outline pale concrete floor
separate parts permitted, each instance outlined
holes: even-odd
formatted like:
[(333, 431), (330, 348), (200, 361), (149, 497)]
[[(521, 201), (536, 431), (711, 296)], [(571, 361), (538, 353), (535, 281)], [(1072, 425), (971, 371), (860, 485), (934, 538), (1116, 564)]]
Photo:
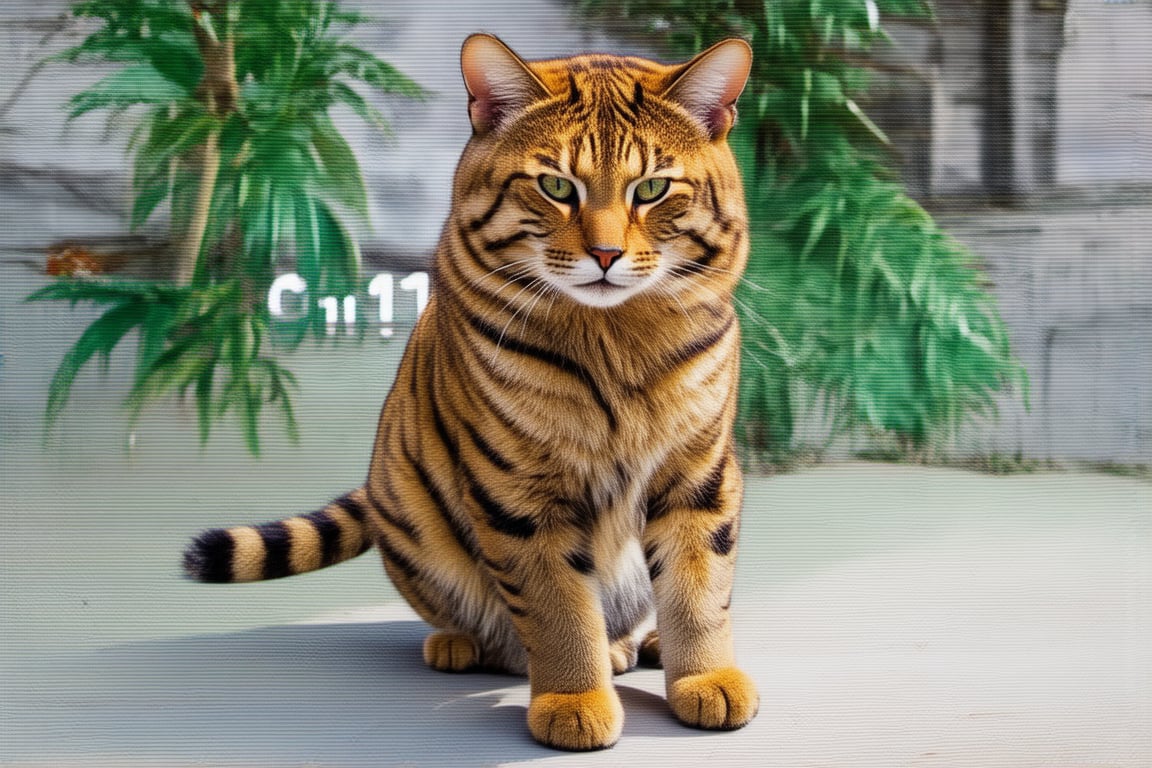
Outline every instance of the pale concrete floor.
[[(0, 766), (233, 766), (652, 765), (1045, 768), (1146, 768), (1152, 764), (1152, 484), (1102, 475), (1048, 474), (1000, 478), (952, 470), (849, 464), (749, 482), (735, 611), (740, 660), (762, 687), (762, 711), (752, 725), (736, 733), (701, 733), (678, 726), (665, 709), (660, 672), (639, 670), (616, 680), (628, 715), (622, 740), (612, 751), (575, 755), (553, 752), (531, 743), (523, 723), (527, 683), (514, 677), (436, 674), (421, 666), (419, 648), (425, 629), (395, 598), (372, 557), (313, 575), (267, 584), (216, 588), (181, 581), (175, 568), (182, 539), (199, 528), (245, 518), (243, 498), (222, 510), (226, 488), (173, 487), (180, 514), (161, 514), (131, 486), (101, 491), (88, 507), (75, 504), (81, 490), (57, 487), (58, 508), (48, 513), (26, 492), (5, 512), (0, 614), (3, 621), (0, 711)], [(27, 480), (6, 458), (4, 483), (19, 490)]]

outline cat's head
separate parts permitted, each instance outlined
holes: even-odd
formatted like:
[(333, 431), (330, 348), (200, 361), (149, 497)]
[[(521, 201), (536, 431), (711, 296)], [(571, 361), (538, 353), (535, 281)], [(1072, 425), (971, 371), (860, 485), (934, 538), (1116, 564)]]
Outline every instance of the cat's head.
[(691, 293), (728, 291), (742, 269), (747, 250), (746, 213), (737, 169), (726, 141), (751, 64), (751, 48), (741, 40), (722, 41), (684, 64), (666, 65), (638, 58), (598, 55), (526, 63), (495, 37), (473, 34), (462, 46), (462, 70), (470, 98), (469, 113), (474, 132), (457, 172), (454, 200), (456, 233), (474, 264), (458, 265), (461, 276), (476, 285), (495, 285), (513, 304), (556, 293), (587, 307), (613, 307), (641, 294), (678, 300)]

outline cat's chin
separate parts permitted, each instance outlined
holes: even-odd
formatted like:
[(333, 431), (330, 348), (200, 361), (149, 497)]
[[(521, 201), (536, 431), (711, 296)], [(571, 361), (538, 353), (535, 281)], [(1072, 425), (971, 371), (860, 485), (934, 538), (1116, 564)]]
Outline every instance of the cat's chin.
[(603, 279), (595, 282), (572, 286), (567, 286), (563, 289), (566, 294), (576, 302), (586, 306), (597, 308), (610, 308), (620, 305), (642, 291), (642, 285), (621, 286)]

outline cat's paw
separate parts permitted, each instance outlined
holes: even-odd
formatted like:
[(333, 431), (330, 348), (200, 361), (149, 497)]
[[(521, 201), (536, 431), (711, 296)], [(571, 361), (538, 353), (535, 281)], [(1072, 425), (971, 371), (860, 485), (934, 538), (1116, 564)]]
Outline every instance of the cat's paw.
[(628, 635), (610, 643), (609, 656), (613, 672), (618, 675), (628, 672), (636, 667), (638, 658), (638, 646), (635, 640)]
[(425, 638), (423, 649), (424, 662), (434, 670), (448, 672), (463, 672), (476, 666), (479, 662), (478, 650), (472, 638), (462, 634), (446, 632), (434, 632)]
[(606, 748), (611, 746), (619, 739), (625, 716), (619, 699), (612, 687), (580, 693), (541, 693), (533, 698), (528, 710), (528, 726), (533, 737), (540, 743), (554, 748), (575, 751), (586, 751)]
[(742, 727), (752, 720), (758, 711), (759, 697), (755, 684), (745, 673), (733, 666), (704, 673), (686, 676), (671, 683), (668, 690), (669, 703), (676, 717), (685, 724), (694, 727), (713, 730), (732, 730)]

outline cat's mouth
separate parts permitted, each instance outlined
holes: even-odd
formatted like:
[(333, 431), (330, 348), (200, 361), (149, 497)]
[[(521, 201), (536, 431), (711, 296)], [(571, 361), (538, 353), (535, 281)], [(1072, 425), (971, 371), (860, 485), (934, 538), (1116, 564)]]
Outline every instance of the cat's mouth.
[(576, 287), (581, 288), (588, 288), (604, 290), (619, 289), (626, 287), (609, 281), (605, 276), (600, 279), (588, 282), (577, 284)]
[(595, 280), (574, 284), (568, 289), (571, 296), (579, 302), (591, 306), (604, 308), (617, 305), (625, 301), (638, 291), (638, 285), (624, 285), (611, 281), (606, 277), (602, 277)]

